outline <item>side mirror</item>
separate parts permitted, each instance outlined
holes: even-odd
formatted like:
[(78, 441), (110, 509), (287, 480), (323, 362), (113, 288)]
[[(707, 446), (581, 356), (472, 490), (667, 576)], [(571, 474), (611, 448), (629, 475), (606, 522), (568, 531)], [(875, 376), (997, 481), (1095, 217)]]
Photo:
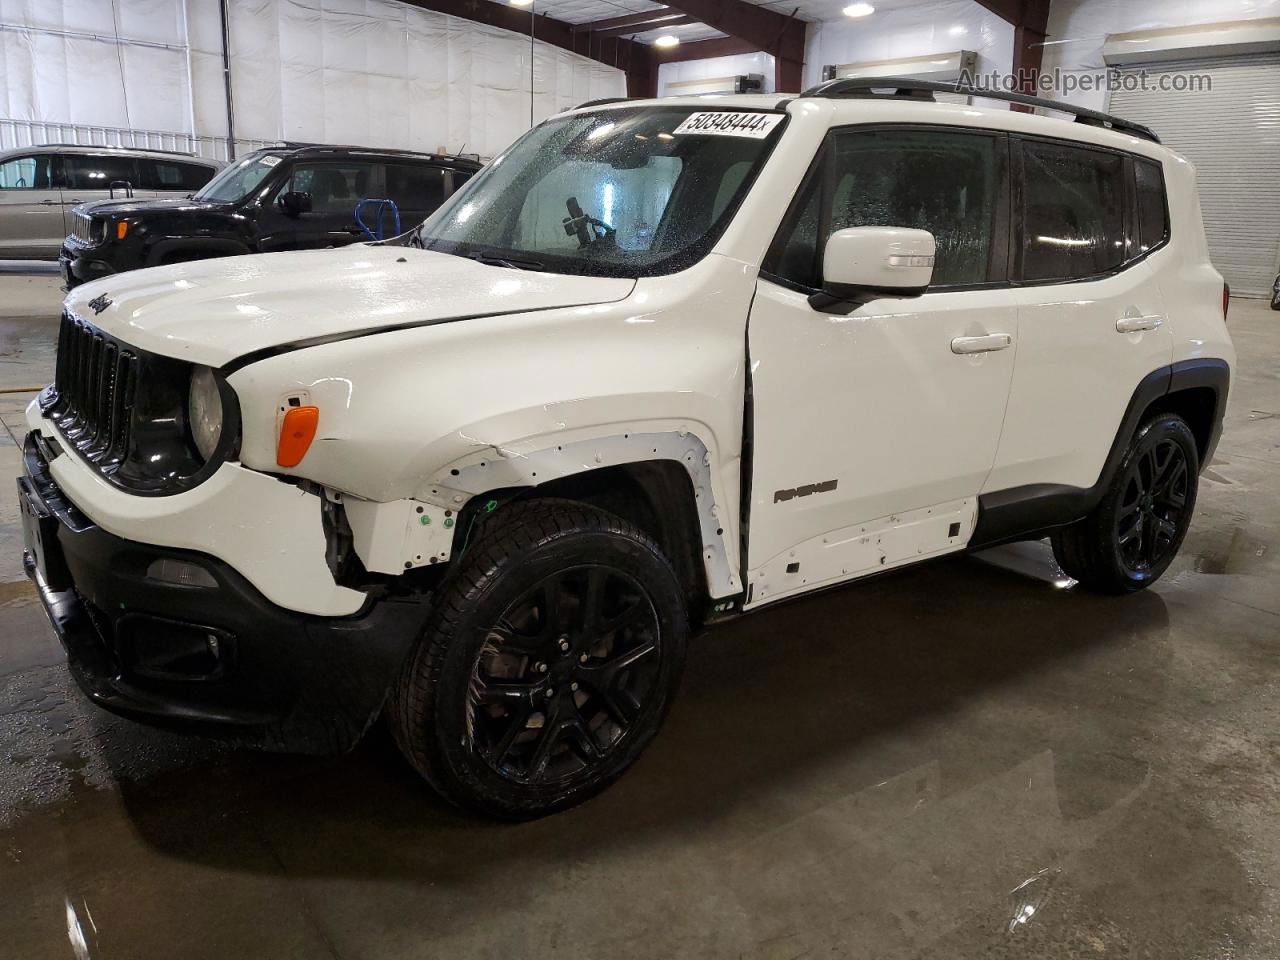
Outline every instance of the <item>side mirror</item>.
[(283, 213), (288, 216), (296, 218), (312, 210), (312, 199), (310, 193), (298, 191), (289, 191), (280, 195), (277, 202)]
[(848, 313), (874, 299), (915, 297), (924, 293), (932, 279), (935, 256), (935, 239), (929, 231), (909, 228), (878, 226), (867, 226), (837, 230), (829, 236), (823, 252), (823, 290), (809, 297), (811, 305), (826, 312)]

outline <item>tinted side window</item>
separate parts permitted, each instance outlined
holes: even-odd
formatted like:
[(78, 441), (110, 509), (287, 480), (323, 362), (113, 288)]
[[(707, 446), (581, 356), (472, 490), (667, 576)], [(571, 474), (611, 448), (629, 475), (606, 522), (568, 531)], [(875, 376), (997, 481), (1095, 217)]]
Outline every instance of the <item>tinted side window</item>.
[(50, 189), (52, 182), (52, 158), (48, 156), (31, 156), (11, 159), (0, 165), (0, 189)]
[(374, 196), (373, 163), (299, 163), (294, 167), (287, 185), (283, 189), (289, 191), (305, 192), (311, 194), (313, 213), (337, 216), (345, 215), (354, 221), (355, 209), (360, 200)]
[(1168, 231), (1164, 185), (1161, 169), (1157, 163), (1135, 159), (1134, 168), (1137, 189), (1139, 250), (1144, 254), (1159, 244), (1166, 238)]
[(209, 167), (177, 161), (142, 159), (138, 161), (143, 184), (148, 189), (191, 192), (200, 189), (211, 179), (215, 171)]
[(103, 155), (99, 156), (77, 155), (68, 155), (63, 158), (66, 184), (70, 189), (107, 190), (113, 182), (124, 181), (137, 186), (141, 186), (134, 158), (125, 156)]
[(1024, 141), (1023, 146), (1023, 242), (1022, 279), (1035, 281), (1079, 279), (1096, 275), (1118, 267), (1124, 259), (1123, 198), (1123, 159), (1118, 155), (1084, 148)]
[(437, 208), (444, 200), (444, 170), (425, 164), (387, 164), (386, 169), (386, 193), (389, 199), (393, 200), (401, 211), (413, 211), (425, 214)]
[(820, 286), (820, 250), (831, 231), (858, 226), (894, 226), (924, 229), (934, 234), (936, 245), (935, 285), (967, 285), (992, 280), (1002, 246), (995, 243), (1000, 192), (1003, 186), (995, 136), (937, 131), (881, 130), (837, 133), (831, 142), (827, 162), (834, 166), (823, 184), (812, 184), (813, 195), (801, 197), (799, 211), (776, 241), (765, 269), (779, 276), (810, 287)]

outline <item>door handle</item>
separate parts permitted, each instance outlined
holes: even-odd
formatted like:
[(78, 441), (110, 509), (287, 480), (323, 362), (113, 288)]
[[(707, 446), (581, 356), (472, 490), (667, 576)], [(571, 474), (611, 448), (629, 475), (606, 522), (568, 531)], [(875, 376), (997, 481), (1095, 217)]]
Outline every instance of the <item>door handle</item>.
[(1156, 315), (1145, 315), (1147, 316), (1123, 317), (1116, 321), (1116, 331), (1122, 333), (1128, 333), (1155, 330), (1163, 324), (1165, 317)]
[(998, 333), (981, 336), (955, 338), (951, 342), (951, 352), (960, 355), (964, 355), (998, 351), (1008, 348), (1012, 343), (1012, 337), (1008, 334)]

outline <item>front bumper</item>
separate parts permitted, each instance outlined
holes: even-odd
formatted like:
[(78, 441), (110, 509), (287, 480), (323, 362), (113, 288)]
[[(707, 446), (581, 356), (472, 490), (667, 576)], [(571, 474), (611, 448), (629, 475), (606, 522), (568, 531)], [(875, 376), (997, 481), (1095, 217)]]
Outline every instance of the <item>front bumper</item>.
[[(25, 474), (17, 481), (27, 543), (24, 561), (65, 650), (73, 677), (91, 700), (108, 710), (137, 719), (206, 732), (220, 731), (269, 748), (319, 753), (350, 749), (376, 717), (424, 618), (421, 600), (373, 599), (356, 615), (330, 618), (297, 613), (273, 604), (229, 565), (207, 554), (149, 545), (115, 536), (95, 525), (67, 499), (50, 474), (45, 454), (30, 436), (24, 450)], [(163, 574), (179, 563), (204, 571), (179, 582)]]
[(70, 289), (80, 284), (111, 275), (116, 272), (115, 268), (107, 261), (94, 257), (91, 252), (69, 244), (63, 244), (59, 254), (59, 265), (65, 285)]

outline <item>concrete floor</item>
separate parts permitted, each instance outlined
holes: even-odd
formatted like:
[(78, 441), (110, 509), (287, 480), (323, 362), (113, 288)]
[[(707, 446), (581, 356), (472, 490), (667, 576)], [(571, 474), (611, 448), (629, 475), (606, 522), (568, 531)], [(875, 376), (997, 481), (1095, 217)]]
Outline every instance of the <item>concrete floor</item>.
[[(714, 631), (695, 644), (682, 694), (659, 740), (620, 784), (583, 808), (527, 826), (495, 826), (442, 807), (378, 734), (349, 756), (314, 760), (236, 752), (135, 726), (89, 707), (71, 686), (57, 645), (20, 570), (13, 495), (0, 493), (0, 956), (19, 958), (301, 958), (526, 957), (562, 950), (575, 957), (981, 957), (1274, 958), (1280, 955), (1280, 683), (1280, 317), (1256, 302), (1234, 301), (1230, 324), (1241, 357), (1222, 446), (1203, 478), (1197, 518), (1177, 564), (1156, 588), (1128, 599), (1100, 598), (1072, 589), (1039, 543), (939, 563), (792, 603)], [(0, 389), (49, 380), (53, 320), (0, 320)], [(0, 394), (0, 478), (16, 473), (24, 394)]]

